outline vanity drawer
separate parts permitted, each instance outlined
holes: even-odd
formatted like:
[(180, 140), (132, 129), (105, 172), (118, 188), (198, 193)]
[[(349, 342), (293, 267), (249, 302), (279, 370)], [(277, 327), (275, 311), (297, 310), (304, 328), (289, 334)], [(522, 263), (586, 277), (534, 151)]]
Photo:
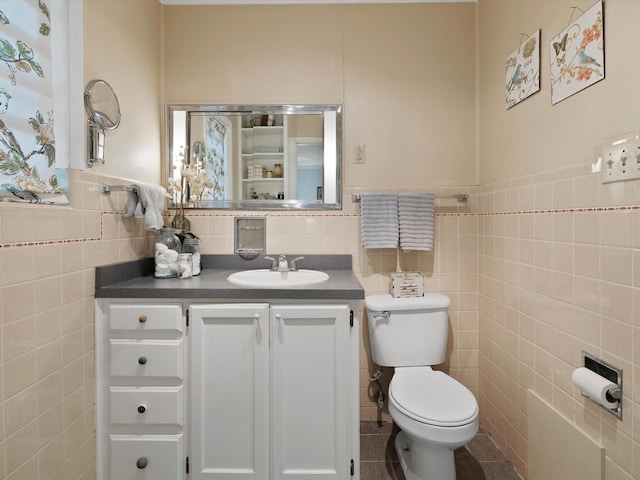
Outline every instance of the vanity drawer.
[(109, 329), (112, 331), (121, 331), (129, 333), (138, 332), (163, 333), (168, 333), (176, 335), (181, 335), (183, 331), (183, 327), (182, 308), (180, 304), (124, 304), (115, 303), (108, 306)]
[(111, 423), (129, 425), (152, 425), (181, 427), (184, 422), (184, 403), (183, 386), (177, 387), (110, 387)]
[(109, 341), (110, 347), (110, 377), (128, 377), (140, 379), (161, 378), (175, 382), (181, 382), (184, 375), (184, 340), (146, 340), (112, 339)]
[(185, 468), (184, 440), (182, 435), (110, 435), (111, 456), (110, 461), (110, 480), (178, 480), (184, 478)]

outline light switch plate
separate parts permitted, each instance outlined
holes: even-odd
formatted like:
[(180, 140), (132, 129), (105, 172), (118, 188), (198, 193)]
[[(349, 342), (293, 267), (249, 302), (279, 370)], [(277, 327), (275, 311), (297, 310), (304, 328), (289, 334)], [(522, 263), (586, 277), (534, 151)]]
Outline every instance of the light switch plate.
[(608, 183), (636, 179), (640, 178), (640, 132), (634, 132), (610, 140), (601, 145), (601, 183)]

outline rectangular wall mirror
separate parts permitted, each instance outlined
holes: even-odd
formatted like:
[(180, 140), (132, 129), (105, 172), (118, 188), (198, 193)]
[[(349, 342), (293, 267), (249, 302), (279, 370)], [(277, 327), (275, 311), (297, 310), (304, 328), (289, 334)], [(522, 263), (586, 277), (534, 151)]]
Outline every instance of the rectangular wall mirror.
[[(184, 198), (186, 208), (257, 210), (282, 210), (299, 209), (332, 210), (341, 209), (342, 106), (338, 105), (168, 105), (168, 178), (180, 181), (186, 166), (204, 176), (209, 185), (199, 197), (197, 188), (186, 184)], [(171, 205), (172, 209), (181, 199), (175, 193)]]

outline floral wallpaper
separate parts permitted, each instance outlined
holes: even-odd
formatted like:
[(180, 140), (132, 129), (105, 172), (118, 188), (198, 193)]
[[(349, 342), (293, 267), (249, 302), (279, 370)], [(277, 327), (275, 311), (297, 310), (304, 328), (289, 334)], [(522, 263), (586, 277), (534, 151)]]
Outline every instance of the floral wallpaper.
[(0, 2), (0, 200), (52, 204), (69, 204), (66, 192), (65, 171), (61, 169), (56, 170), (56, 157), (53, 107), (54, 103), (52, 29), (50, 11), (45, 0), (22, 0), (9, 2)]

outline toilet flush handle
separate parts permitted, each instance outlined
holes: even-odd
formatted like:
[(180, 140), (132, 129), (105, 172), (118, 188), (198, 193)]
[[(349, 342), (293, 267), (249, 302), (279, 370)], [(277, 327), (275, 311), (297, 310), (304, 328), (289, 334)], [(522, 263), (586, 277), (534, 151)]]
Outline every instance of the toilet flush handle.
[(390, 315), (390, 312), (388, 311), (384, 311), (381, 313), (375, 313), (373, 314), (373, 318), (374, 320), (383, 319), (389, 319)]

